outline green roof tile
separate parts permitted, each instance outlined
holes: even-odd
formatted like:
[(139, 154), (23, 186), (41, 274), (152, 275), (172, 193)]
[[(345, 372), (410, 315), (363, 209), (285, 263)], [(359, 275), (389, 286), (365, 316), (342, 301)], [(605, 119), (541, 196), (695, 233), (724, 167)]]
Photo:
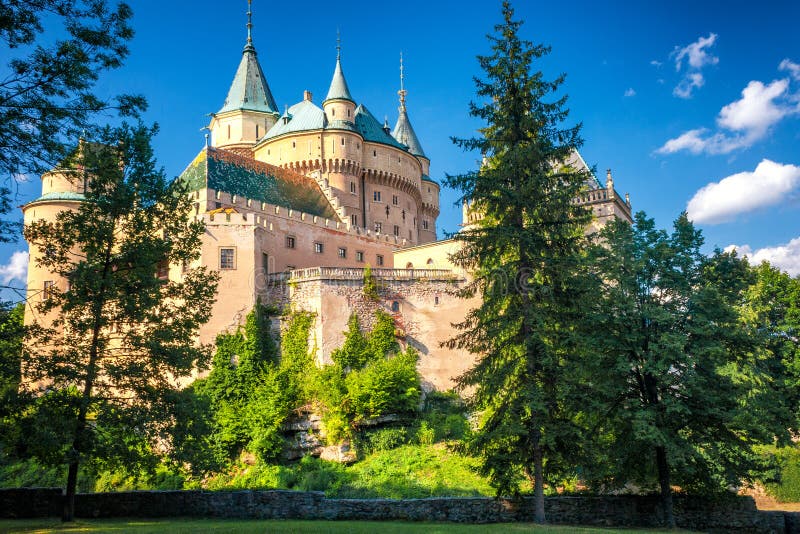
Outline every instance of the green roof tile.
[(362, 103), (357, 108), (355, 114), (355, 126), (358, 132), (361, 134), (365, 141), (380, 143), (388, 145), (405, 150), (406, 147), (393, 138), (390, 134), (386, 132), (378, 121)]
[(178, 178), (186, 183), (191, 190), (197, 190), (205, 187), (251, 199), (264, 202), (331, 219), (337, 218), (334, 210), (315, 181), (311, 178), (224, 150), (209, 147), (203, 150)]
[(343, 74), (340, 59), (337, 58), (336, 66), (330, 87), (326, 97), (325, 101), (329, 100), (340, 99), (354, 102)]
[(246, 110), (277, 114), (277, 106), (259, 63), (255, 49), (249, 40), (244, 49), (242, 58), (223, 106), (218, 113), (222, 113), (237, 110)]

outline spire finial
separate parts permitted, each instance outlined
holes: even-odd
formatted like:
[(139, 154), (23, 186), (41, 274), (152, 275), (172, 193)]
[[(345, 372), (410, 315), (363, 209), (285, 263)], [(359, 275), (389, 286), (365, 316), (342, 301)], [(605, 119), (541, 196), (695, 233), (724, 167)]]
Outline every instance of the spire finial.
[(252, 45), (252, 38), (251, 34), (252, 24), (252, 15), (251, 6), (252, 0), (248, 0), (248, 7), (247, 16), (248, 20), (247, 25), (247, 30), (248, 34), (247, 37), (247, 41), (248, 45)]
[(339, 28), (337, 28), (337, 43), (336, 47), (337, 51), (337, 61), (339, 61), (341, 56), (341, 40)]
[(405, 104), (405, 100), (407, 92), (404, 88), (404, 74), (403, 55), (401, 50), (400, 55), (400, 89), (398, 92), (400, 99), (400, 112), (405, 111), (406, 107)]

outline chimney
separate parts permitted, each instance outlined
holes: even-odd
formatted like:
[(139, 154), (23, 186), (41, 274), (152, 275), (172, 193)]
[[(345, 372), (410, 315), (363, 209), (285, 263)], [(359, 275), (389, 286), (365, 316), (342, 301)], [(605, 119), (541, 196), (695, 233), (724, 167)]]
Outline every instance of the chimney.
[(311, 102), (312, 100), (312, 94), (310, 91), (306, 90), (304, 90), (303, 96), (303, 100), (306, 101)]

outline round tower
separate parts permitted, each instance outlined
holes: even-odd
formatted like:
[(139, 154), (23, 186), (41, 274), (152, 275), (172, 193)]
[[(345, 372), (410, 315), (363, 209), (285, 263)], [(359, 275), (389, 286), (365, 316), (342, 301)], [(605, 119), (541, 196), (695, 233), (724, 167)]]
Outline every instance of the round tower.
[[(42, 195), (22, 207), (24, 224), (26, 227), (38, 221), (56, 222), (59, 213), (68, 210), (76, 210), (85, 199), (86, 183), (83, 168), (61, 168), (45, 173), (41, 176), (42, 184)], [(27, 274), (27, 302), (33, 305), (26, 306), (25, 323), (30, 324), (36, 321), (49, 322), (49, 320), (39, 317), (35, 304), (50, 297), (55, 290), (66, 290), (69, 282), (63, 277), (55, 275), (45, 268), (39, 265), (39, 260), (48, 252), (35, 245), (29, 243), (29, 262)], [(80, 141), (79, 150), (84, 150), (84, 142)], [(55, 310), (49, 314), (56, 314)]]

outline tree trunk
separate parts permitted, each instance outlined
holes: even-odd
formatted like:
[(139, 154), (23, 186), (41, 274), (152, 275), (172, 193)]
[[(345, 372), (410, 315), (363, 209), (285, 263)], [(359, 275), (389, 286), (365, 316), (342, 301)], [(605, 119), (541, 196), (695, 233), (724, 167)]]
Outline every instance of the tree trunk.
[(544, 524), (546, 520), (544, 505), (543, 476), (543, 455), (540, 443), (541, 437), (541, 432), (537, 427), (533, 434), (533, 452), (534, 474), (534, 522), (538, 524)]
[(76, 458), (69, 463), (67, 482), (63, 503), (62, 518), (62, 522), (70, 522), (74, 520), (75, 503), (75, 499), (79, 461), (77, 457), (77, 453), (76, 453)]
[(669, 528), (675, 528), (676, 526), (673, 510), (673, 502), (671, 489), (669, 468), (665, 446), (656, 447), (656, 456), (662, 504), (666, 526)]

